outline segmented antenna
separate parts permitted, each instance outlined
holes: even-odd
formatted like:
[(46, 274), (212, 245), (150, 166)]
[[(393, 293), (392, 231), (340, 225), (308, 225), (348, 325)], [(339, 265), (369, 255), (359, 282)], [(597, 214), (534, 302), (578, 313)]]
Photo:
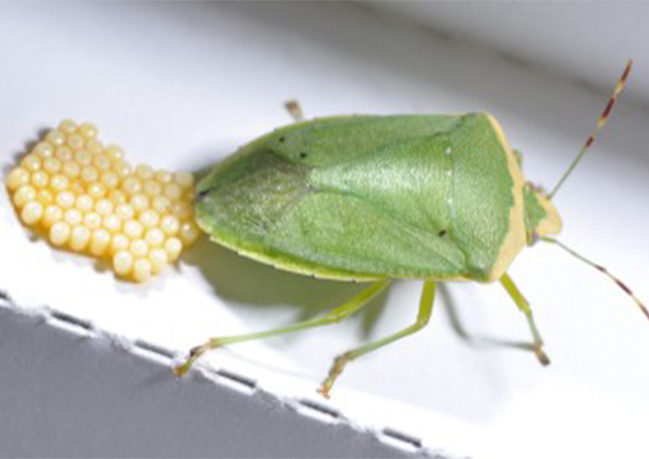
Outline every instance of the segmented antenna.
[(614, 90), (606, 106), (602, 112), (595, 128), (590, 135), (585, 144), (580, 151), (567, 170), (563, 175), (548, 197), (552, 199), (564, 182), (584, 156), (586, 152), (595, 140), (597, 135), (605, 125), (617, 100), (617, 98), (624, 88), (627, 79), (632, 67), (633, 61), (631, 58), (627, 63), (627, 64), (623, 73), (618, 81)]
[(590, 260), (579, 254), (556, 239), (548, 237), (541, 237), (540, 239), (557, 245), (570, 254), (601, 272), (611, 279), (621, 289), (632, 298), (643, 314), (649, 319), (649, 311), (645, 306), (629, 287), (617, 277), (610, 272), (604, 267)]

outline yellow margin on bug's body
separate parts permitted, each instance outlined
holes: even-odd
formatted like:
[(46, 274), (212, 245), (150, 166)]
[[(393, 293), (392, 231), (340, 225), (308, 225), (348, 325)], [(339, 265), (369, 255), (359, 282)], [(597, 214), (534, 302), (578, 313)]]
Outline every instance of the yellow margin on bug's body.
[(488, 114), (489, 119), (501, 145), (505, 151), (507, 159), (508, 170), (513, 181), (512, 188), (514, 203), (510, 210), (509, 219), (509, 230), (504, 240), (488, 279), (487, 282), (497, 281), (500, 278), (520, 251), (526, 244), (526, 238), (524, 217), (523, 189), (525, 182), (520, 167), (499, 123), (492, 115)]

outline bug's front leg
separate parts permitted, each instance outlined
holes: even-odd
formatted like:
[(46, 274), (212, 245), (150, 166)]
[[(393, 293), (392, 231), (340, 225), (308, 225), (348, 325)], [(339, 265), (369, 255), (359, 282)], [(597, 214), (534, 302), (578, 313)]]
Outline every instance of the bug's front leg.
[(506, 273), (501, 277), (500, 281), (521, 312), (525, 313), (533, 338), (532, 349), (541, 364), (546, 365), (550, 364), (550, 360), (543, 350), (543, 341), (535, 323), (531, 309), (528, 302), (515, 285), (507, 273)]
[(426, 326), (431, 316), (434, 300), (436, 285), (436, 281), (425, 281), (421, 297), (418, 315), (414, 324), (384, 338), (346, 352), (335, 359), (327, 377), (323, 382), (317, 391), (326, 398), (329, 398), (331, 388), (344, 369), (348, 362), (416, 332)]
[(174, 373), (179, 376), (186, 374), (200, 356), (211, 350), (227, 345), (270, 337), (320, 326), (329, 325), (340, 321), (350, 316), (369, 303), (372, 298), (373, 298), (389, 285), (390, 280), (386, 279), (374, 283), (344, 304), (330, 311), (326, 316), (309, 320), (292, 325), (262, 332), (214, 338), (208, 340), (205, 344), (196, 347), (191, 350), (188, 359), (182, 364), (174, 368)]

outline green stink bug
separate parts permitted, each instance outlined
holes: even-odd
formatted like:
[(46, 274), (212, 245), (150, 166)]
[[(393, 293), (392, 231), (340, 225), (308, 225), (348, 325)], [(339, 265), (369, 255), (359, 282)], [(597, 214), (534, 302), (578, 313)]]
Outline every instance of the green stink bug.
[(330, 389), (348, 362), (419, 330), (430, 320), (437, 281), (500, 282), (527, 319), (534, 340), (529, 347), (543, 364), (549, 363), (528, 303), (507, 273), (508, 266), (523, 248), (540, 240), (555, 244), (606, 274), (628, 293), (649, 319), (649, 312), (624, 284), (602, 267), (587, 260), (552, 237), (561, 231), (561, 219), (551, 200), (593, 142), (607, 120), (632, 68), (629, 61), (592, 134), (554, 190), (548, 194), (525, 179), (521, 171), (520, 154), (511, 149), (497, 121), (490, 114), (378, 116), (341, 116), (304, 121), (297, 103), (287, 105), (297, 122), (254, 140), (217, 166), (197, 186), (195, 204), (197, 223), (214, 241), (255, 260), (296, 273), (337, 280), (371, 282), (369, 288), (323, 317), (264, 332), (216, 338), (192, 350), (188, 361), (174, 370), (180, 375), (186, 373), (196, 359), (209, 350), (227, 345), (335, 323), (357, 312), (396, 278), (424, 280), (418, 316), (414, 325), (338, 356), (318, 392), (328, 398)]

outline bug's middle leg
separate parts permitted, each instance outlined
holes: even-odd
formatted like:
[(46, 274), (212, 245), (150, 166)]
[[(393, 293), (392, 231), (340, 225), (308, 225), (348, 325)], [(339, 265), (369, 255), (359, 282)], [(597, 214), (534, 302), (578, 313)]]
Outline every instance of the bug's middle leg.
[(183, 376), (200, 356), (213, 349), (226, 345), (265, 338), (315, 327), (332, 324), (340, 321), (352, 315), (370, 302), (370, 300), (387, 287), (391, 281), (386, 279), (374, 283), (344, 304), (330, 311), (326, 316), (312, 319), (292, 325), (262, 332), (245, 334), (215, 338), (209, 340), (204, 344), (191, 349), (189, 358), (181, 365), (175, 368), (174, 371), (178, 376)]
[(418, 315), (415, 323), (395, 333), (383, 338), (346, 352), (335, 359), (327, 377), (323, 382), (318, 390), (325, 398), (329, 398), (329, 393), (335, 381), (340, 375), (348, 362), (416, 332), (426, 326), (431, 316), (434, 300), (436, 285), (436, 281), (425, 281), (421, 297)]
[(501, 278), (500, 281), (521, 312), (525, 313), (533, 338), (532, 349), (542, 365), (547, 365), (551, 362), (542, 349), (543, 345), (543, 341), (535, 323), (529, 303), (521, 293), (506, 272)]

